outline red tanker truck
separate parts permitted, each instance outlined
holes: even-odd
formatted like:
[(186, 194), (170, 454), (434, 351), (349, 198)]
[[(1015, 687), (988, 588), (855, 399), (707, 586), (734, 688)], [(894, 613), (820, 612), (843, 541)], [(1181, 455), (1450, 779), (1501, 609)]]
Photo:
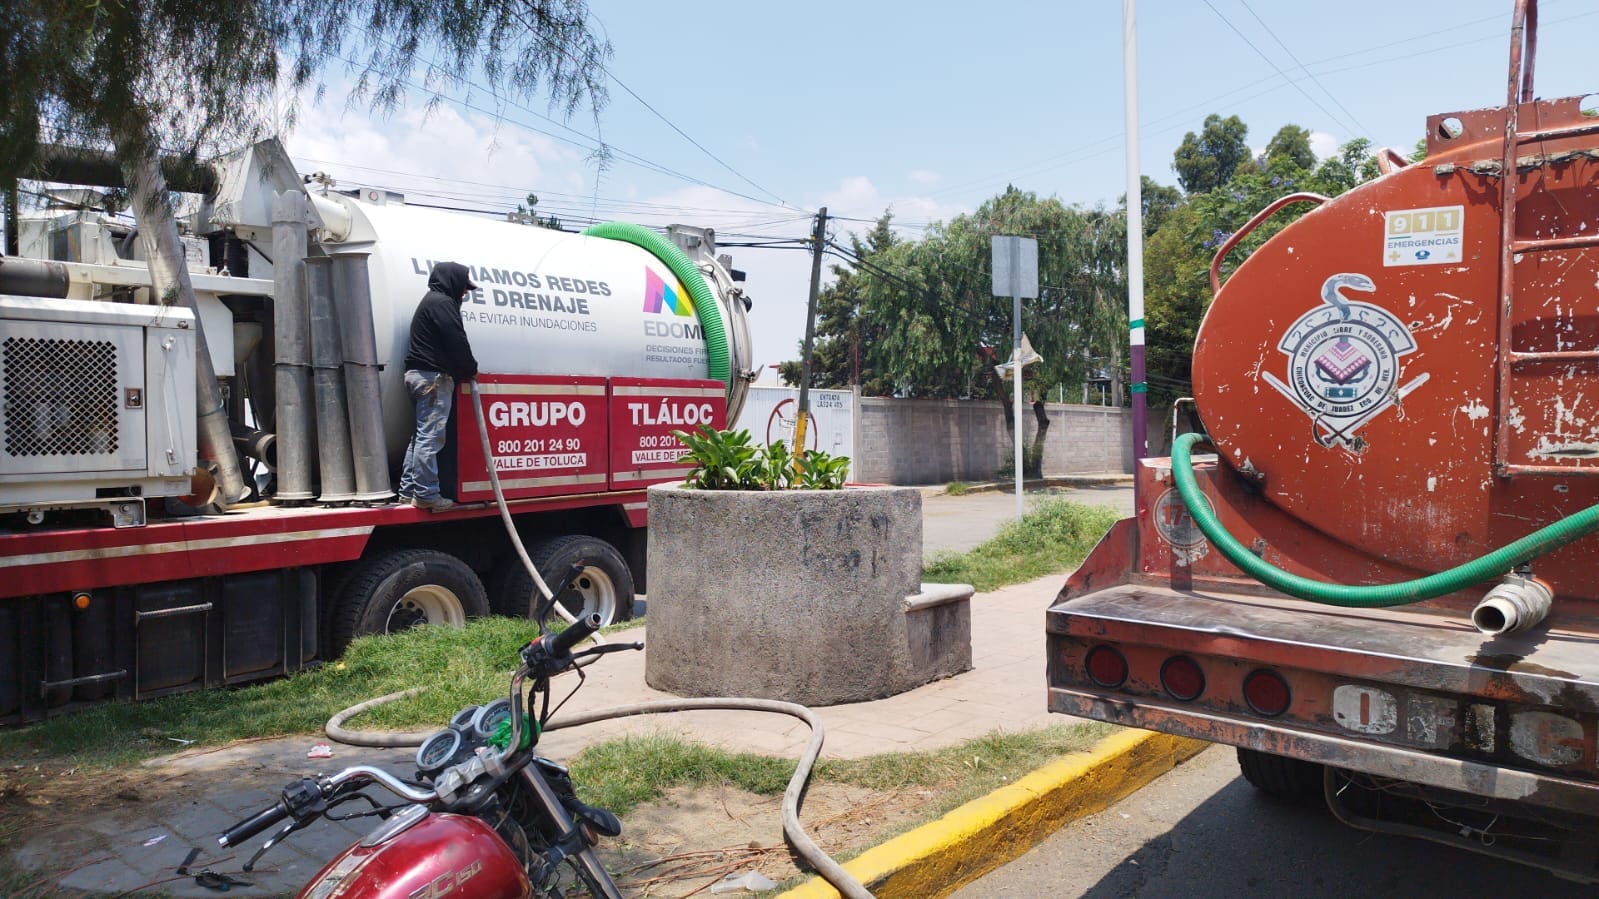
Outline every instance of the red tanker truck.
[[(1216, 295), (1198, 333), (1193, 358), (1194, 404), (1204, 432), (1176, 438), (1171, 457), (1139, 461), (1137, 517), (1118, 524), (1070, 579), (1046, 615), (1050, 710), (1233, 745), (1249, 782), (1271, 793), (1322, 799), (1343, 822), (1380, 832), (1417, 836), (1515, 860), (1589, 882), (1599, 879), (1599, 440), (1599, 119), (1577, 97), (1543, 100), (1532, 93), (1536, 2), (1515, 3), (1506, 106), (1429, 117), (1425, 158), (1413, 163), (1385, 153), (1382, 176), (1333, 199), (1300, 193), (1275, 202), (1225, 243), (1211, 268)], [(1221, 285), (1218, 274), (1232, 248), (1275, 210), (1300, 201), (1316, 207), (1264, 243)]]
[[(635, 591), (643, 591), (647, 485), (683, 476), (674, 428), (724, 424), (737, 414), (752, 376), (746, 298), (709, 230), (675, 226), (664, 236), (636, 226), (602, 225), (582, 235), (416, 206), (385, 190), (338, 190), (300, 175), (275, 140), (247, 148), (210, 165), (181, 221), (194, 307), (152, 298), (149, 262), (139, 257), (136, 221), (73, 210), (33, 214), (18, 223), (19, 253), (0, 257), (0, 722), (34, 719), (73, 703), (142, 698), (281, 675), (331, 657), (353, 636), (488, 614), (525, 614), (533, 585), (498, 517), (473, 404), (480, 406), (497, 472), (514, 522), (535, 563), (549, 578), (583, 563), (563, 603), (612, 619), (630, 617)], [(414, 418), (401, 378), (409, 324), (435, 260), (466, 263), (478, 288), (463, 303), (463, 321), (481, 367), (476, 396), (463, 384), (441, 463), (444, 490), (462, 505), (437, 515), (398, 502), (393, 489)], [(205, 446), (209, 415), (221, 418), (223, 446)]]

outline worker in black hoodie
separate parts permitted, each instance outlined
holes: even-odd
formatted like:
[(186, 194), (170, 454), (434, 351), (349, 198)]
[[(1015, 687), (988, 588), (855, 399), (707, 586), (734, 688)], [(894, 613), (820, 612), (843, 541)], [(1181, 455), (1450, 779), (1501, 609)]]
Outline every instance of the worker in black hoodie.
[(478, 289), (470, 279), (470, 269), (458, 262), (439, 262), (432, 267), (427, 292), (414, 313), (406, 356), (404, 382), (415, 407), (416, 429), (405, 454), (399, 495), (417, 508), (435, 512), (453, 508), (455, 502), (441, 495), (437, 457), (444, 444), (456, 381), (475, 378), (478, 368), (465, 331), (460, 308), (467, 291)]

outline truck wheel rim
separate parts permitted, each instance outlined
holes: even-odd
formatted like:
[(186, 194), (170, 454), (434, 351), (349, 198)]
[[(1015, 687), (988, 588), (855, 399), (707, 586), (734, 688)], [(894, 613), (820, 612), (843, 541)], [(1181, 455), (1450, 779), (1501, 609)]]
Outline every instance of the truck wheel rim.
[(465, 613), (459, 597), (452, 590), (436, 585), (426, 585), (409, 590), (392, 608), (386, 623), (385, 633), (394, 633), (425, 624), (443, 625), (454, 628), (461, 628), (465, 622)]
[[(564, 608), (575, 617), (584, 617), (590, 614), (599, 614), (603, 625), (615, 622), (617, 607), (617, 592), (614, 582), (603, 570), (596, 567), (588, 567), (574, 579), (561, 601)], [(582, 605), (578, 609), (579, 599)]]

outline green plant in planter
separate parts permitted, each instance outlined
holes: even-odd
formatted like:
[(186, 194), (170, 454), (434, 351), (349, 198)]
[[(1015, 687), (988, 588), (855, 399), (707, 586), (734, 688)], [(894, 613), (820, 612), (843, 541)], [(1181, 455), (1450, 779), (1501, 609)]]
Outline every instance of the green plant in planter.
[(824, 451), (810, 450), (804, 453), (803, 460), (799, 467), (799, 482), (796, 486), (802, 489), (839, 489), (844, 485), (850, 463), (849, 457), (834, 457)]
[(715, 430), (703, 426), (693, 433), (676, 429), (673, 433), (689, 451), (679, 462), (693, 462), (695, 467), (686, 478), (685, 485), (702, 489), (741, 490), (761, 489), (757, 475), (757, 468), (765, 469), (764, 459), (757, 460), (757, 449), (749, 444), (750, 436), (748, 431)]
[(689, 451), (678, 461), (692, 463), (694, 468), (685, 479), (685, 486), (701, 489), (726, 490), (839, 489), (845, 484), (850, 458), (813, 450), (804, 452), (798, 459), (785, 442), (776, 442), (764, 447), (752, 446), (748, 430), (718, 430), (702, 426), (693, 432), (678, 430), (672, 432)]

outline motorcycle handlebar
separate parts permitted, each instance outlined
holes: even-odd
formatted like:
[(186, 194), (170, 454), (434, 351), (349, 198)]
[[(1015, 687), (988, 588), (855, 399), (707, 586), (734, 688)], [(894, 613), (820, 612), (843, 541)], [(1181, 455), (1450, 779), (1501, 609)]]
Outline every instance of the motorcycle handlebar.
[[(337, 787), (359, 779), (375, 781), (402, 799), (414, 803), (430, 803), (440, 798), (437, 792), (413, 787), (383, 769), (366, 765), (357, 765), (316, 781), (313, 789), (311, 780), (302, 782), (315, 797), (318, 790), (323, 798), (331, 797)], [(601, 619), (597, 613), (576, 621), (563, 631), (543, 637), (527, 648), (540, 647), (548, 660), (564, 660), (570, 664), (572, 648), (600, 629)], [(226, 830), (217, 840), (222, 848), (236, 846), (289, 817), (291, 810), (285, 801), (280, 801)], [(520, 704), (513, 700), (513, 739), (503, 754), (508, 757), (520, 743), (516, 738), (523, 724)], [(519, 697), (521, 679), (528, 671), (524, 667), (513, 677), (513, 694)], [(618, 646), (613, 649), (642, 649), (642, 643), (628, 646)], [(297, 816), (306, 814), (309, 809), (292, 812)]]
[(550, 637), (549, 649), (554, 656), (567, 656), (578, 643), (595, 633), (601, 627), (601, 617), (595, 613), (575, 621), (564, 630)]
[(217, 839), (222, 848), (236, 846), (291, 816), (305, 817), (324, 807), (310, 805), (318, 797), (331, 798), (339, 786), (356, 781), (374, 781), (402, 799), (412, 803), (425, 804), (438, 799), (436, 791), (415, 788), (384, 769), (368, 765), (356, 765), (323, 778), (292, 782), (284, 791), (285, 796), (290, 795), (291, 789), (299, 785), (303, 788), (300, 794), (305, 801), (294, 810), (282, 800), (230, 828)]
[(286, 805), (280, 801), (228, 829), (217, 839), (222, 848), (236, 846), (280, 822), (289, 816), (289, 811)]

